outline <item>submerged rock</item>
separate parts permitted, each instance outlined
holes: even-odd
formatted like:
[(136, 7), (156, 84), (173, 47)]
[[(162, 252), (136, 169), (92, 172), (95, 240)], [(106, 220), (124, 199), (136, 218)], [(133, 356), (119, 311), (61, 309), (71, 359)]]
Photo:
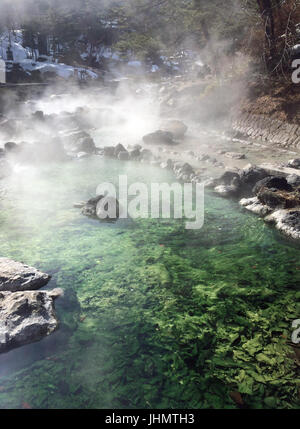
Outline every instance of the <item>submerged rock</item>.
[(55, 289), (51, 291), (38, 291), (8, 292), (0, 292), (0, 353), (7, 352), (12, 349), (39, 340), (55, 331), (58, 327), (58, 321), (55, 313), (54, 300), (63, 293), (61, 289)]
[(38, 289), (46, 285), (50, 280), (51, 276), (25, 264), (18, 262), (16, 262), (10, 259), (1, 257), (0, 260), (0, 291), (8, 291), (13, 292), (17, 291), (34, 290)]
[[(112, 197), (100, 195), (87, 201), (87, 203), (83, 206), (82, 210), (82, 214), (89, 217), (96, 218), (103, 220), (115, 220), (119, 218), (120, 208), (118, 200)], [(108, 214), (108, 210), (110, 210), (109, 216)], [(106, 199), (103, 201), (104, 197)]]

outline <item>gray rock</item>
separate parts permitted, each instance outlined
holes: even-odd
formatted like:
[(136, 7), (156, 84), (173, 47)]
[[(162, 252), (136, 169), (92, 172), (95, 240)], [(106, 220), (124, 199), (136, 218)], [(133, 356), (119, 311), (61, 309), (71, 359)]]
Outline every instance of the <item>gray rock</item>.
[(74, 145), (73, 151), (80, 152), (85, 152), (89, 154), (94, 154), (96, 151), (96, 147), (94, 141), (91, 137), (85, 137), (81, 139)]
[(250, 164), (249, 164), (241, 170), (240, 175), (241, 180), (242, 184), (252, 185), (252, 186), (269, 175), (266, 170), (260, 167)]
[(252, 197), (254, 198), (244, 198), (240, 200), (240, 205), (251, 212), (261, 216), (264, 216), (272, 212), (271, 208), (263, 204), (259, 201), (257, 197)]
[(83, 208), (86, 204), (87, 203), (83, 201), (81, 202), (77, 202), (73, 204), (73, 207), (76, 208)]
[(89, 217), (96, 218), (97, 216), (96, 212), (96, 208), (98, 203), (103, 197), (103, 195), (100, 195), (90, 199), (86, 202), (82, 208), (82, 214)]
[(151, 151), (147, 149), (143, 149), (140, 151), (140, 155), (141, 159), (145, 161), (149, 161), (153, 159), (153, 155)]
[(103, 155), (106, 157), (114, 157), (115, 151), (115, 147), (113, 146), (107, 146), (103, 148)]
[(134, 149), (129, 151), (129, 158), (133, 160), (135, 160), (139, 158), (141, 154), (140, 149), (138, 148)]
[(300, 175), (299, 175), (294, 174), (290, 175), (286, 177), (287, 183), (296, 188), (299, 187), (300, 187)]
[(174, 164), (173, 160), (169, 159), (167, 161), (160, 164), (160, 167), (163, 169), (173, 169), (174, 165)]
[(287, 167), (298, 169), (300, 169), (300, 158), (298, 158), (296, 159), (290, 160), (287, 165)]
[(167, 120), (166, 122), (165, 120), (161, 126), (161, 130), (169, 132), (173, 135), (175, 139), (182, 139), (186, 133), (188, 128), (182, 121), (178, 120)]
[(300, 240), (300, 210), (298, 209), (287, 210), (281, 209), (274, 212), (265, 218), (266, 222), (274, 223), (276, 228), (286, 235), (296, 240)]
[(129, 156), (130, 157), (128, 152), (125, 149), (124, 151), (120, 151), (118, 154), (118, 156), (117, 156), (119, 160), (124, 161), (129, 160)]
[(283, 177), (269, 176), (257, 182), (253, 189), (254, 194), (259, 194), (264, 188), (271, 189), (276, 191), (277, 190), (291, 192), (293, 191), (293, 187), (287, 182), (286, 178)]
[[(91, 199), (86, 203), (82, 209), (82, 214), (89, 217), (102, 220), (114, 220), (119, 218), (120, 212), (120, 206), (118, 200), (112, 197), (106, 196), (105, 199), (105, 206), (102, 201), (104, 197), (102, 194)], [(108, 209), (112, 209), (112, 215), (109, 217), (107, 214)]]
[(58, 321), (56, 317), (54, 305), (54, 300), (63, 293), (61, 289), (55, 289), (51, 291), (38, 291), (8, 292), (0, 292), (0, 353), (7, 352), (14, 348), (39, 340), (55, 331), (58, 327)]
[(19, 145), (14, 142), (8, 142), (4, 144), (4, 148), (6, 153), (17, 153), (19, 150)]
[(193, 167), (188, 163), (182, 162), (176, 162), (174, 165), (174, 172), (180, 174), (180, 173), (192, 175), (191, 174), (195, 172), (194, 171)]
[(237, 195), (239, 190), (238, 186), (232, 185), (219, 185), (214, 188), (214, 191), (223, 197), (228, 197)]
[(226, 157), (234, 159), (244, 159), (246, 158), (245, 154), (240, 153), (236, 152), (226, 152), (225, 155)]
[(124, 146), (120, 143), (115, 147), (114, 154), (114, 155), (117, 159), (119, 154), (121, 152), (127, 152), (127, 151)]
[(29, 290), (35, 290), (40, 288), (46, 285), (50, 280), (51, 276), (25, 264), (18, 262), (16, 262), (10, 259), (2, 257), (0, 260), (0, 291), (9, 291), (11, 292)]
[(174, 138), (173, 134), (167, 131), (158, 130), (156, 132), (148, 134), (143, 137), (143, 141), (147, 144), (166, 144), (170, 145), (175, 144), (174, 140), (172, 139)]

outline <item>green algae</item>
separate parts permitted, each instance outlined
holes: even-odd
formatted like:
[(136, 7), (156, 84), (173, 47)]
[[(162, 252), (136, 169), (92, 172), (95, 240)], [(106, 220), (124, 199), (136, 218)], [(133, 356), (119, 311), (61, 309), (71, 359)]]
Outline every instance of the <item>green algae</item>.
[[(35, 172), (34, 181), (27, 177), (27, 186), (18, 194), (16, 183), (10, 183), (11, 201), (2, 204), (0, 215), (0, 251), (3, 255), (27, 262), (52, 274), (48, 288), (59, 286), (65, 290), (65, 297), (57, 300), (57, 311), (61, 324), (60, 331), (41, 341), (0, 356), (0, 408), (20, 408), (25, 401), (33, 408), (236, 408), (228, 392), (239, 390), (249, 408), (299, 408), (299, 376), (287, 342), (290, 338), (292, 321), (299, 317), (299, 248), (281, 239), (278, 233), (254, 216), (240, 211), (236, 203), (207, 195), (204, 227), (198, 231), (185, 230), (182, 220), (144, 219), (106, 224), (84, 218), (72, 206), (72, 202), (90, 197), (100, 181), (115, 181), (123, 164), (92, 159), (82, 162), (49, 167)], [(126, 168), (131, 181), (149, 181), (152, 176), (158, 181), (172, 181), (172, 175), (149, 167), (134, 165), (132, 169)]]

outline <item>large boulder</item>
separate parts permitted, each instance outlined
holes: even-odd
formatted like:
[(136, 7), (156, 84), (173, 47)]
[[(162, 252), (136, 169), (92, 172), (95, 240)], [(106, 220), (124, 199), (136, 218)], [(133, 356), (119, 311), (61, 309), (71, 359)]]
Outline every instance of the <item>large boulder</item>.
[(269, 175), (266, 170), (260, 167), (250, 164), (249, 164), (243, 168), (240, 173), (240, 178), (243, 186), (244, 185), (249, 185), (253, 187), (257, 182), (265, 178)]
[(232, 185), (234, 181), (236, 185), (237, 182), (240, 182), (240, 176), (238, 171), (234, 170), (228, 170), (224, 172), (218, 180), (218, 184), (223, 185)]
[(67, 133), (63, 133), (62, 137), (63, 139), (65, 149), (69, 152), (85, 152), (93, 155), (96, 151), (96, 147), (94, 141), (90, 135), (86, 131), (80, 130), (76, 130)]
[(284, 209), (296, 207), (300, 204), (300, 194), (294, 189), (292, 185), (287, 182), (286, 178), (280, 177), (271, 176), (261, 180), (255, 186), (253, 190), (256, 195), (258, 199), (261, 203), (270, 207), (274, 209), (278, 208), (282, 208)]
[(51, 291), (38, 291), (8, 292), (0, 292), (0, 353), (7, 352), (14, 348), (39, 340), (55, 331), (58, 327), (58, 321), (55, 313), (54, 300), (63, 293), (61, 289), (55, 289)]
[(175, 144), (174, 139), (173, 141), (174, 136), (171, 132), (160, 130), (155, 131), (155, 132), (145, 135), (143, 138), (144, 143), (149, 144), (166, 144), (171, 145)]
[(127, 152), (126, 148), (120, 143), (115, 147), (114, 151), (114, 155), (117, 159), (119, 154), (121, 152)]
[(111, 157), (111, 158), (115, 156), (115, 147), (113, 146), (107, 146), (103, 148), (103, 153), (104, 157)]
[(258, 194), (259, 192), (265, 188), (274, 190), (275, 191), (279, 191), (277, 190), (291, 192), (293, 191), (293, 187), (287, 182), (286, 178), (279, 176), (281, 177), (273, 176), (269, 176), (257, 182), (253, 189), (254, 194)]
[(91, 137), (85, 137), (81, 139), (79, 139), (79, 140), (74, 147), (76, 152), (78, 153), (83, 152), (90, 154), (95, 154), (96, 152), (96, 147), (94, 141)]
[(176, 120), (166, 120), (168, 121), (164, 121), (161, 125), (161, 130), (169, 132), (173, 135), (175, 139), (183, 139), (186, 133), (188, 128), (182, 121)]
[(126, 150), (124, 151), (120, 151), (118, 154), (118, 159), (122, 161), (126, 161), (129, 160), (129, 154)]
[(29, 290), (35, 290), (40, 288), (46, 285), (50, 280), (51, 276), (40, 271), (34, 268), (22, 263), (14, 261), (10, 259), (2, 257), (0, 260), (0, 291), (9, 291), (11, 292)]
[(16, 153), (20, 151), (20, 147), (14, 142), (8, 142), (4, 144), (4, 148), (6, 153)]
[(129, 157), (131, 160), (135, 160), (139, 159), (139, 158), (141, 155), (141, 150), (138, 148), (134, 148), (127, 153), (129, 153)]

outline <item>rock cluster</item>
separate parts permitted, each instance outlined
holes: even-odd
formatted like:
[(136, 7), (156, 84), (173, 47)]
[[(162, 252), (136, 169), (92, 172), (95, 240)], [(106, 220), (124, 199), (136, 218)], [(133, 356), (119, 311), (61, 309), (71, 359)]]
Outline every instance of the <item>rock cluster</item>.
[(213, 180), (207, 185), (215, 190), (215, 192), (224, 197), (236, 197), (240, 198), (240, 205), (250, 211), (263, 217), (266, 222), (274, 223), (275, 227), (290, 237), (296, 239), (300, 239), (300, 176), (294, 175), (285, 177), (281, 176), (271, 176), (265, 169), (252, 165), (248, 165), (242, 170), (228, 170), (218, 179)]
[(0, 258), (0, 353), (6, 352), (14, 348), (33, 342), (37, 341), (53, 332), (58, 326), (58, 322), (55, 313), (54, 304), (54, 300), (63, 293), (61, 289), (55, 289), (51, 291), (35, 291), (49, 282), (51, 276), (27, 265), (5, 258)]

